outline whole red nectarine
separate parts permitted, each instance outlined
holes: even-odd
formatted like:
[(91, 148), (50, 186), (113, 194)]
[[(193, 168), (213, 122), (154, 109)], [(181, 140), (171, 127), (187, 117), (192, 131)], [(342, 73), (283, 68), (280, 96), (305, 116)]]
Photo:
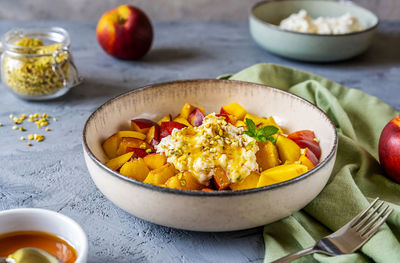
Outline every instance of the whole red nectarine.
[(131, 60), (139, 59), (145, 55), (149, 50), (151, 46), (153, 38), (153, 30), (150, 20), (144, 12), (138, 8), (130, 5), (123, 5), (106, 12), (100, 19), (96, 28), (98, 42), (106, 53), (117, 58)]
[(379, 142), (379, 157), (380, 163), (383, 168), (389, 177), (390, 177), (397, 182), (400, 183), (400, 115), (390, 121), (384, 128), (381, 134)]

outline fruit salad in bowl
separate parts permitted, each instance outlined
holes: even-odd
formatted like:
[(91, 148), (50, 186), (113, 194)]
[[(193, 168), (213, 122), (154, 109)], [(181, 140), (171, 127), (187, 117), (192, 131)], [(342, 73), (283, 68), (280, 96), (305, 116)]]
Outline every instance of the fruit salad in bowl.
[(290, 93), (263, 85), (238, 81), (206, 79), (176, 81), (156, 84), (127, 92), (103, 104), (90, 115), (83, 130), (82, 142), (86, 164), (91, 178), (101, 192), (111, 201), (119, 207), (135, 216), (160, 225), (182, 229), (198, 231), (232, 231), (260, 226), (280, 219), (302, 208), (319, 194), (328, 181), (335, 161), (337, 146), (336, 128), (324, 112), (309, 102)]
[(285, 134), (272, 116), (266, 117), (260, 117), (247, 112), (240, 104), (235, 102), (221, 107), (219, 113), (212, 112), (207, 115), (202, 107), (197, 107), (188, 103), (184, 104), (179, 114), (173, 119), (169, 113), (156, 122), (148, 119), (131, 119), (131, 130), (119, 131), (105, 140), (102, 146), (110, 160), (106, 162), (106, 166), (130, 178), (146, 183), (174, 189), (211, 191), (216, 190), (243, 190), (271, 185), (292, 179), (314, 168), (319, 162), (321, 151), (318, 140), (312, 130), (303, 130)]

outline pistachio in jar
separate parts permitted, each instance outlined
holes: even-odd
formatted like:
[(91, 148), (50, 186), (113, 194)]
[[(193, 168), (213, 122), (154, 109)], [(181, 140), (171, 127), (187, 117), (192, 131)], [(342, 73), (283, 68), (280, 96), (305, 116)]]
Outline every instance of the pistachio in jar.
[(8, 32), (3, 39), (3, 47), (4, 51), (2, 55), (2, 78), (5, 85), (18, 96), (27, 99), (45, 99), (57, 97), (65, 94), (68, 89), (76, 85), (80, 82), (69, 48), (69, 37), (66, 31), (60, 28), (42, 28), (43, 31), (38, 30), (34, 31), (27, 29), (21, 29)]

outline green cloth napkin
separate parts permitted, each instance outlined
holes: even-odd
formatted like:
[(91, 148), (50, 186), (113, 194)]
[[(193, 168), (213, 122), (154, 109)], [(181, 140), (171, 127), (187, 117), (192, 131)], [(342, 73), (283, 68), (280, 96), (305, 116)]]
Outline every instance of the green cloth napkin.
[(400, 185), (385, 177), (383, 171), (378, 162), (378, 143), (381, 132), (386, 123), (399, 114), (393, 108), (374, 97), (355, 89), (349, 89), (329, 80), (319, 76), (287, 67), (271, 64), (258, 64), (232, 75), (226, 75), (220, 78), (260, 83), (293, 93), (315, 104), (325, 112), (336, 125), (339, 135), (339, 142), (336, 162), (329, 182), (320, 194), (308, 205), (302, 210), (277, 222), (264, 226), (265, 254), (264, 262), (270, 262), (287, 254), (312, 246), (321, 238), (338, 229), (345, 224), (377, 197), (385, 201), (395, 210), (376, 234), (361, 248), (362, 252), (333, 257), (320, 254), (315, 254), (303, 257), (294, 262), (321, 262), (325, 263), (364, 262), (392, 263), (400, 262)]

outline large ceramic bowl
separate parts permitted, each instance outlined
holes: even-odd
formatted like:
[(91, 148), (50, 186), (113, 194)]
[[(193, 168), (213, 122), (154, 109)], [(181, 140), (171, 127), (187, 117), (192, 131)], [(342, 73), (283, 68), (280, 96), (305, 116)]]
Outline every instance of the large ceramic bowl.
[[(310, 0), (296, 1), (285, 0), (287, 1), (265, 1), (257, 3), (252, 7), (249, 19), (249, 25), (251, 34), (256, 43), (266, 50), (281, 56), (298, 60), (316, 62), (328, 62), (348, 59), (365, 52), (371, 43), (379, 21), (376, 15), (368, 10), (349, 2), (325, 1), (314, 1)], [(284, 30), (279, 28), (279, 22), (293, 13), (297, 13), (301, 9), (305, 9), (311, 18), (324, 17), (336, 17), (348, 13), (358, 18), (360, 23), (365, 29), (363, 31), (338, 35), (322, 35), (296, 32)]]
[[(307, 101), (289, 93), (262, 85), (244, 82), (210, 79), (212, 80), (188, 80), (157, 84), (131, 91), (112, 99), (101, 106), (88, 118), (83, 131), (83, 143), (84, 155), (89, 172), (93, 180), (102, 193), (119, 207), (138, 217), (157, 224), (182, 229), (200, 231), (225, 231), (245, 229), (263, 225), (280, 219), (303, 208), (321, 192), (328, 180), (335, 161), (337, 145), (337, 134), (334, 125), (322, 111)], [(108, 160), (102, 148), (103, 141), (118, 130), (128, 129), (131, 118), (143, 117), (156, 120), (168, 113), (177, 114), (185, 102), (204, 107), (206, 112), (217, 112), (222, 105), (238, 101), (248, 112), (262, 116), (274, 116), (280, 126), (289, 131), (312, 129), (321, 142), (322, 155), (320, 164), (310, 171), (294, 179), (278, 184), (255, 189), (235, 191), (219, 191), (207, 192), (170, 189), (144, 183), (123, 176), (102, 164)]]
[(13, 232), (26, 231), (40, 231), (53, 234), (68, 242), (76, 251), (78, 255), (75, 263), (86, 263), (88, 254), (88, 242), (86, 234), (80, 226), (74, 221), (68, 217), (59, 213), (45, 209), (31, 208), (18, 208), (20, 209), (15, 209), (0, 211), (0, 235), (1, 235)]

